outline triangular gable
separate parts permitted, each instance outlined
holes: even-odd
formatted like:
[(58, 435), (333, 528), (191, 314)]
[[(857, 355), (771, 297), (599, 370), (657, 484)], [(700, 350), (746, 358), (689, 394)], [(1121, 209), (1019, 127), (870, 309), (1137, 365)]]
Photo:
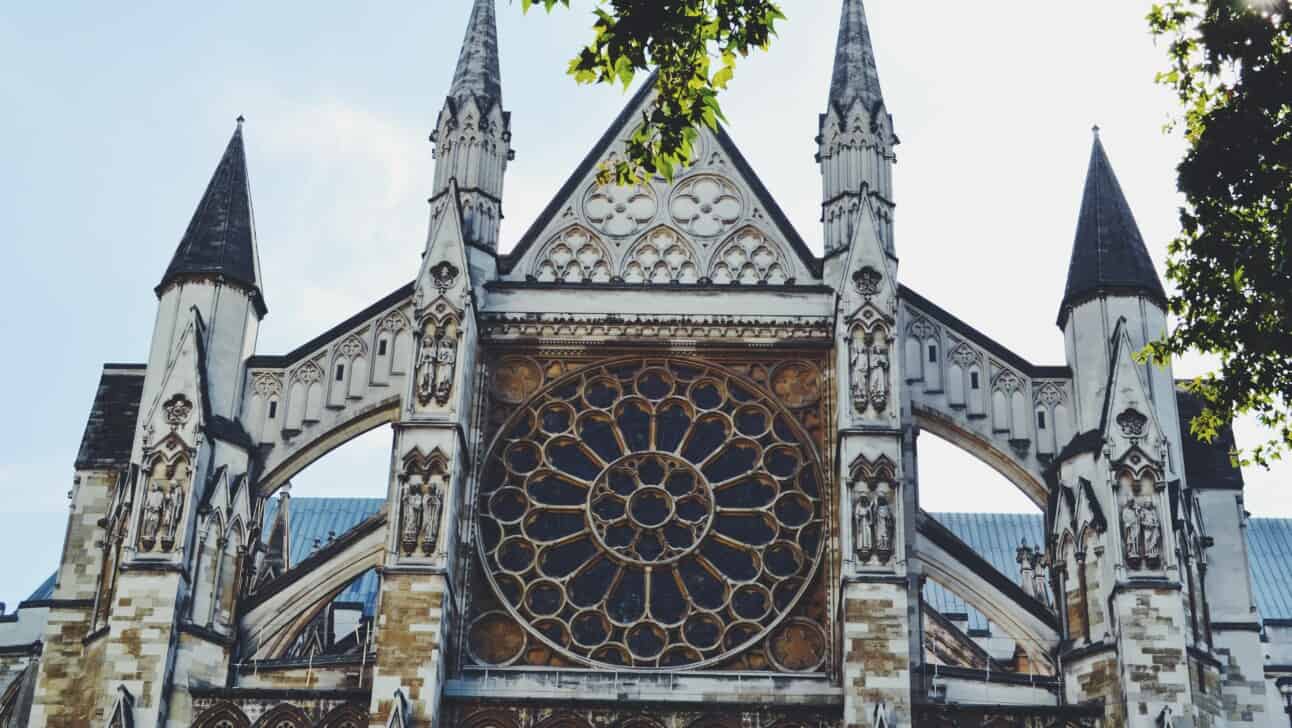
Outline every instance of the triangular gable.
[(896, 311), (897, 291), (896, 261), (885, 250), (872, 200), (868, 198), (863, 201), (857, 227), (845, 258), (842, 278), (837, 281), (828, 281), (840, 294), (840, 301), (845, 319), (854, 317), (860, 306), (869, 303), (891, 320)]
[(386, 728), (411, 728), (408, 703), (401, 688), (394, 691), (391, 710), (389, 718), (386, 724)]
[(1118, 320), (1113, 336), (1109, 376), (1101, 418), (1101, 431), (1110, 447), (1111, 461), (1118, 462), (1133, 449), (1137, 449), (1153, 462), (1164, 464), (1162, 449), (1164, 445), (1163, 430), (1143, 376), (1142, 366), (1133, 360), (1134, 348), (1126, 328), (1126, 319)]
[[(756, 228), (782, 250), (792, 269), (785, 277), (800, 283), (810, 283), (820, 278), (820, 261), (814, 256), (723, 128), (701, 130), (695, 166), (680, 171), (671, 183), (656, 179), (639, 196), (646, 199), (632, 199), (634, 190), (619, 188), (605, 190), (607, 198), (618, 195), (627, 199), (597, 200), (590, 209), (588, 203), (595, 194), (595, 177), (600, 163), (621, 153), (622, 142), (631, 132), (651, 98), (655, 85), (653, 75), (634, 95), (516, 245), (514, 249), (500, 260), (500, 272), (509, 279), (523, 280), (532, 275), (536, 257), (557, 236), (575, 225), (597, 237), (597, 247), (606, 249), (611, 278), (617, 279), (627, 263), (625, 254), (641, 236), (663, 224), (676, 228), (693, 242), (703, 258), (703, 270), (708, 270), (726, 243), (743, 229)], [(725, 182), (737, 190), (741, 208), (735, 219), (723, 218), (720, 224), (687, 230), (686, 213), (674, 214), (677, 199), (687, 194), (686, 185), (707, 176), (720, 186)], [(606, 217), (597, 217), (598, 205), (606, 211)]]
[(170, 434), (176, 435), (190, 447), (196, 442), (195, 436), (211, 418), (211, 412), (206, 382), (204, 341), (205, 325), (195, 307), (191, 312), (192, 318), (168, 356), (158, 389), (147, 411), (138, 423), (150, 445)]
[(417, 309), (423, 309), (438, 298), (445, 298), (457, 309), (462, 309), (471, 286), (464, 224), (457, 179), (450, 179), (447, 189), (431, 201), (432, 209), (426, 249), (414, 288)]

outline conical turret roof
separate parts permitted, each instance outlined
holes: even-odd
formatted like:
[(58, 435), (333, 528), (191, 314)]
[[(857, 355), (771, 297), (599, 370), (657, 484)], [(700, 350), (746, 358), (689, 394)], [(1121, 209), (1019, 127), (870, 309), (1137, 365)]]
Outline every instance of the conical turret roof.
[(259, 290), (260, 278), (259, 263), (242, 131), (242, 120), (239, 116), (238, 124), (157, 289), (158, 293), (175, 279), (198, 275), (213, 275), (251, 288), (263, 315), (264, 304)]
[(1165, 307), (1166, 294), (1126, 199), (1118, 182), (1096, 128), (1060, 314), (1060, 325), (1072, 307), (1101, 293), (1123, 293), (1148, 296)]

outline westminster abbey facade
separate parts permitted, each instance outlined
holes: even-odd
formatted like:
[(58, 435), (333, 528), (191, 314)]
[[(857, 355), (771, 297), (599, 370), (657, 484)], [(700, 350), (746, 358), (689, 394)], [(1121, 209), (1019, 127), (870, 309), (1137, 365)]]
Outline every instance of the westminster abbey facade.
[[(725, 131), (703, 132), (690, 167), (634, 186), (599, 186), (596, 171), (619, 158), (654, 90), (646, 83), (519, 239), (499, 240), (513, 121), (503, 101), (493, 0), (474, 0), (457, 68), (432, 134), (436, 163), (425, 249), (410, 282), (284, 355), (254, 350), (266, 310), (240, 121), (156, 290), (159, 313), (145, 363), (105, 365), (77, 460), (62, 562), (48, 584), (0, 621), (0, 725), (45, 727), (356, 728), (905, 728), (911, 726), (1287, 726), (1282, 690), (1292, 679), (1292, 577), (1268, 577), (1279, 557), (1249, 544), (1279, 542), (1288, 528), (1245, 516), (1241, 474), (1228, 465), (1229, 434), (1209, 445), (1190, 438), (1186, 422), (1199, 406), (1165, 369), (1137, 363), (1133, 353), (1165, 331), (1167, 298), (1097, 133), (1093, 142), (1065, 291), (1055, 301), (1066, 362), (1033, 364), (900, 282), (892, 173), (898, 136), (883, 98), (862, 0), (843, 0), (833, 74), (819, 119), (822, 225), (801, 238)], [(941, 437), (983, 460), (1035, 502), (1039, 515), (1011, 519), (923, 511), (916, 468), (919, 433)], [(291, 497), (289, 480), (332, 449), (378, 426), (393, 425), (386, 492), (344, 501)]]

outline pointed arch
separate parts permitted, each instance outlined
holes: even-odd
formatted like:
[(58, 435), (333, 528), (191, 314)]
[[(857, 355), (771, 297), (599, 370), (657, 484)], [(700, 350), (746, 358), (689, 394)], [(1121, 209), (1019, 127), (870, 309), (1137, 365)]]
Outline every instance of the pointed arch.
[(603, 283), (610, 282), (612, 277), (611, 257), (605, 245), (597, 235), (583, 226), (576, 224), (566, 228), (552, 237), (535, 258), (531, 276), (541, 282), (583, 283), (588, 282)]
[(733, 233), (715, 250), (706, 275), (714, 284), (771, 285), (784, 284), (794, 278), (794, 269), (778, 243), (772, 240), (755, 226), (746, 225)]
[(266, 713), (254, 724), (254, 728), (310, 728), (310, 720), (304, 711), (297, 706), (286, 703), (280, 703)]
[(692, 245), (677, 231), (667, 225), (660, 225), (648, 231), (634, 242), (625, 254), (619, 276), (627, 283), (667, 284), (672, 283), (697, 283), (700, 277), (698, 258)]
[(221, 702), (203, 711), (194, 722), (193, 728), (250, 728), (250, 721), (239, 707), (229, 702)]

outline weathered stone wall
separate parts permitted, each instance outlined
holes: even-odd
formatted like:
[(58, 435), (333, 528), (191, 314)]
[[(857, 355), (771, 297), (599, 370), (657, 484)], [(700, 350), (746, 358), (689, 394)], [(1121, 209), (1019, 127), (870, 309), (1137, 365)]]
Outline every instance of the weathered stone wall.
[(884, 703), (895, 713), (899, 725), (908, 725), (911, 719), (910, 689), (911, 683), (908, 627), (907, 588), (903, 580), (890, 579), (883, 581), (862, 581), (846, 584), (841, 602), (843, 613), (843, 657), (842, 672), (845, 700), (843, 724), (848, 727), (867, 728), (871, 726), (871, 713), (877, 704)]
[(1224, 719), (1223, 714), (1224, 710), (1220, 687), (1221, 679), (1219, 670), (1213, 664), (1209, 664), (1191, 656), (1188, 660), (1188, 665), (1190, 680), (1193, 690), (1194, 707), (1197, 715), (1196, 728), (1210, 728), (1230, 725)]
[(189, 692), (191, 686), (222, 686), (226, 683), (229, 648), (210, 639), (180, 632), (175, 654), (175, 663), (166, 721), (166, 725), (178, 728), (191, 726), (196, 715), (194, 702)]
[(385, 726), (395, 702), (393, 697), (396, 690), (401, 690), (408, 701), (413, 719), (420, 725), (433, 721), (443, 677), (444, 613), (446, 601), (446, 583), (443, 575), (416, 571), (395, 571), (387, 568), (382, 574), (376, 633), (377, 655), (372, 684), (371, 726)]
[(1247, 629), (1237, 630), (1215, 630), (1214, 637), (1216, 655), (1223, 661), (1223, 678), (1219, 686), (1220, 692), (1223, 697), (1223, 715), (1229, 727), (1272, 725), (1277, 718), (1267, 715), (1266, 683), (1263, 671), (1263, 650), (1258, 633)]
[(156, 725), (166, 698), (166, 679), (171, 667), (171, 651), (175, 636), (176, 612), (180, 575), (172, 570), (124, 570), (120, 576), (104, 646), (104, 664), (97, 692), (96, 714), (103, 717), (111, 709), (118, 685), (123, 685), (135, 696), (136, 728), (151, 728)]
[(353, 662), (342, 665), (332, 664), (319, 665), (295, 664), (290, 666), (246, 667), (240, 670), (236, 680), (236, 687), (262, 689), (310, 689), (314, 690), (365, 689), (371, 684), (372, 661), (362, 664), (357, 658)]
[(1185, 645), (1187, 627), (1185, 623), (1180, 591), (1169, 587), (1128, 588), (1112, 597), (1119, 630), (1117, 640), (1120, 660), (1119, 669), (1126, 696), (1129, 725), (1152, 726), (1163, 708), (1169, 704), (1179, 716), (1182, 707), (1192, 705), (1192, 694)]
[(1103, 700), (1105, 707), (1105, 720), (1103, 728), (1123, 728), (1127, 724), (1116, 653), (1112, 647), (1108, 646), (1093, 654), (1089, 653), (1083, 656), (1075, 656), (1063, 661), (1066, 677), (1065, 683), (1068, 701), (1074, 703)]

